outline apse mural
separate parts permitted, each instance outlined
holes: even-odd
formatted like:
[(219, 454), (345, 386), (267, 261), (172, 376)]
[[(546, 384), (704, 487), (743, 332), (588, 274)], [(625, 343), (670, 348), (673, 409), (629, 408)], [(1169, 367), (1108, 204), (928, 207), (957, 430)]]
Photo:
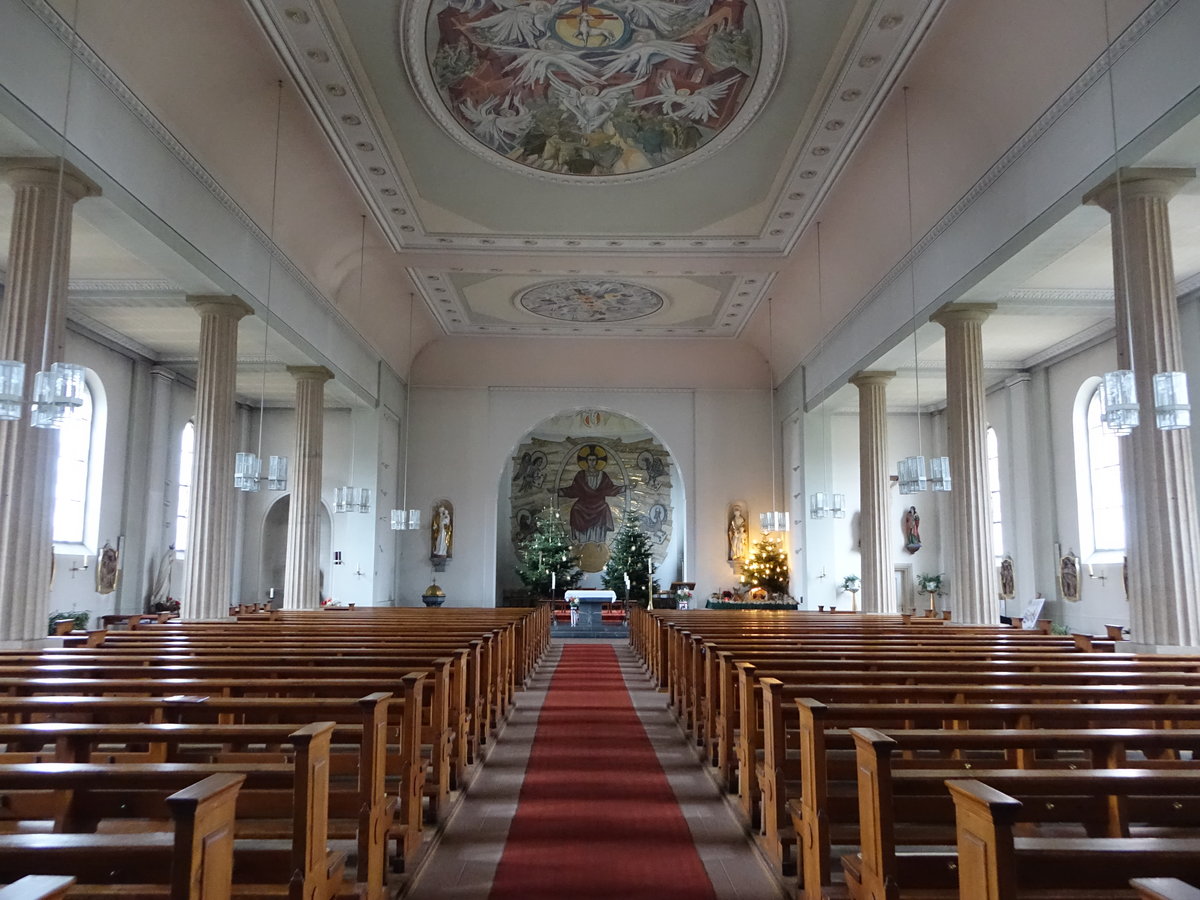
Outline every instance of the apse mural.
[(635, 441), (598, 437), (576, 438), (569, 436), (560, 442), (531, 437), (519, 446), (513, 457), (510, 492), (512, 541), (515, 548), (532, 533), (535, 515), (545, 507), (557, 508), (569, 526), (574, 552), (580, 555), (584, 572), (600, 572), (610, 556), (610, 545), (617, 530), (630, 515), (638, 515), (660, 563), (672, 533), (672, 509), (671, 496), (673, 464), (664, 447), (652, 438)]
[(603, 0), (582, 4), (573, 0), (429, 0), (423, 31), (430, 87), (450, 121), (496, 155), (538, 171), (584, 178), (628, 174), (668, 165), (699, 150), (732, 124), (749, 97), (760, 67), (762, 28), (756, 0)]
[(540, 284), (521, 293), (518, 298), (518, 305), (537, 315), (556, 320), (575, 322), (615, 322), (640, 318), (656, 312), (664, 306), (664, 297), (657, 292), (641, 285), (611, 280), (570, 280)]

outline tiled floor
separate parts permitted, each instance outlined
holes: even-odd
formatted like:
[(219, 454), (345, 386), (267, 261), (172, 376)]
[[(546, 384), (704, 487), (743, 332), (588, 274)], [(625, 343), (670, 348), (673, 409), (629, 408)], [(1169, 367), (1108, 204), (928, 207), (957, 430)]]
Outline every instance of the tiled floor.
[[(553, 643), (530, 687), (517, 695), (518, 702), (501, 736), (445, 830), (440, 842), (406, 894), (404, 900), (486, 900), (515, 809), (541, 706), (563, 644)], [(661, 693), (655, 691), (626, 642), (613, 642), (634, 705), (684, 813), (719, 900), (776, 900), (784, 895), (750, 844), (740, 825), (682, 737)]]

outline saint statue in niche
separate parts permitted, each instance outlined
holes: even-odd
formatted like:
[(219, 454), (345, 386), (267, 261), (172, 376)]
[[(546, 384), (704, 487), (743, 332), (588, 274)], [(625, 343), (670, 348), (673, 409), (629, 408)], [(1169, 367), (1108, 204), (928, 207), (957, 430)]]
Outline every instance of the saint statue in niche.
[(1065, 600), (1076, 601), (1080, 599), (1078, 571), (1078, 561), (1072, 552), (1060, 559), (1060, 589)]
[(727, 560), (732, 561), (738, 561), (745, 558), (749, 540), (749, 530), (747, 512), (744, 504), (738, 502), (731, 505), (727, 527), (728, 547), (728, 553)]
[(578, 544), (593, 542), (605, 543), (609, 532), (615, 529), (614, 517), (607, 498), (618, 496), (626, 492), (628, 485), (616, 485), (604, 470), (608, 462), (608, 454), (604, 447), (597, 444), (581, 446), (576, 456), (579, 469), (569, 486), (559, 489), (559, 495), (574, 500), (570, 510), (569, 519), (573, 541)]
[(102, 594), (111, 593), (116, 590), (119, 576), (119, 551), (106, 542), (97, 559), (96, 582), (96, 592)]

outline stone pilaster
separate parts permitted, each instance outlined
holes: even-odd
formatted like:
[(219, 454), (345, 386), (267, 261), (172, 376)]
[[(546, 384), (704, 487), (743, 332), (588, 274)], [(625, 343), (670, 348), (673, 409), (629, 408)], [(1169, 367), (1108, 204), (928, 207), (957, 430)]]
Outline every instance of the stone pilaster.
[(284, 606), (291, 609), (316, 608), (320, 603), (319, 552), (320, 500), (323, 456), (323, 406), (324, 384), (334, 376), (328, 368), (317, 366), (287, 367), (296, 382), (296, 445), (290, 473), (290, 497), (285, 567)]
[[(73, 206), (79, 199), (99, 194), (99, 188), (71, 166), (56, 159), (0, 158), (0, 173), (14, 193), (5, 300), (0, 311), (0, 359), (25, 362), (25, 396), (31, 396), (35, 373), (63, 359)], [(20, 420), (0, 423), (0, 534), (5, 536), (0, 558), (0, 640), (19, 640), (43, 637), (46, 633), (52, 549), (53, 484), (59, 433), (52, 429), (32, 428), (27, 407)]]
[(886, 406), (886, 386), (896, 375), (890, 371), (860, 371), (849, 379), (859, 390), (860, 527), (861, 539), (861, 592), (863, 613), (894, 613), (896, 609), (895, 586), (889, 532), (890, 506)]
[(1131, 605), (1131, 639), (1146, 649), (1200, 646), (1200, 533), (1197, 520), (1197, 499), (1192, 464), (1190, 431), (1160, 431), (1155, 424), (1152, 376), (1159, 371), (1184, 371), (1167, 201), (1197, 173), (1192, 169), (1124, 169), (1083, 198), (1109, 212), (1112, 218), (1117, 355), (1120, 367), (1134, 370), (1141, 424), (1120, 441)]
[(936, 312), (931, 318), (945, 329), (948, 447), (952, 480), (951, 505), (953, 510), (951, 540), (954, 550), (951, 589), (956, 602), (955, 620), (967, 624), (994, 624), (999, 622), (1000, 609), (994, 555), (992, 548), (986, 449), (986, 419), (983, 372), (982, 325), (997, 305), (981, 304), (951, 304)]
[(182, 609), (183, 618), (227, 617), (231, 599), (231, 575), (229, 567), (233, 529), (234, 489), (233, 485), (235, 436), (234, 403), (237, 360), (238, 321), (253, 310), (236, 296), (192, 296), (187, 301), (201, 317), (199, 364), (196, 381), (195, 452), (192, 485), (192, 504), (186, 558), (186, 575)]

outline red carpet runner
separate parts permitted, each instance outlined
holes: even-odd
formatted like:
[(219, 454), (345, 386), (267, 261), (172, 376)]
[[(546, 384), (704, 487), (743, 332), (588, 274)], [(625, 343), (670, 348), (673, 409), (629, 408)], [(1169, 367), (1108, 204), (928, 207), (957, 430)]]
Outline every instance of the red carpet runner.
[(490, 897), (530, 900), (573, 898), (685, 898), (699, 900), (715, 896), (681, 811), (630, 700), (612, 645), (566, 644), (540, 715), (517, 810), (494, 881)]

